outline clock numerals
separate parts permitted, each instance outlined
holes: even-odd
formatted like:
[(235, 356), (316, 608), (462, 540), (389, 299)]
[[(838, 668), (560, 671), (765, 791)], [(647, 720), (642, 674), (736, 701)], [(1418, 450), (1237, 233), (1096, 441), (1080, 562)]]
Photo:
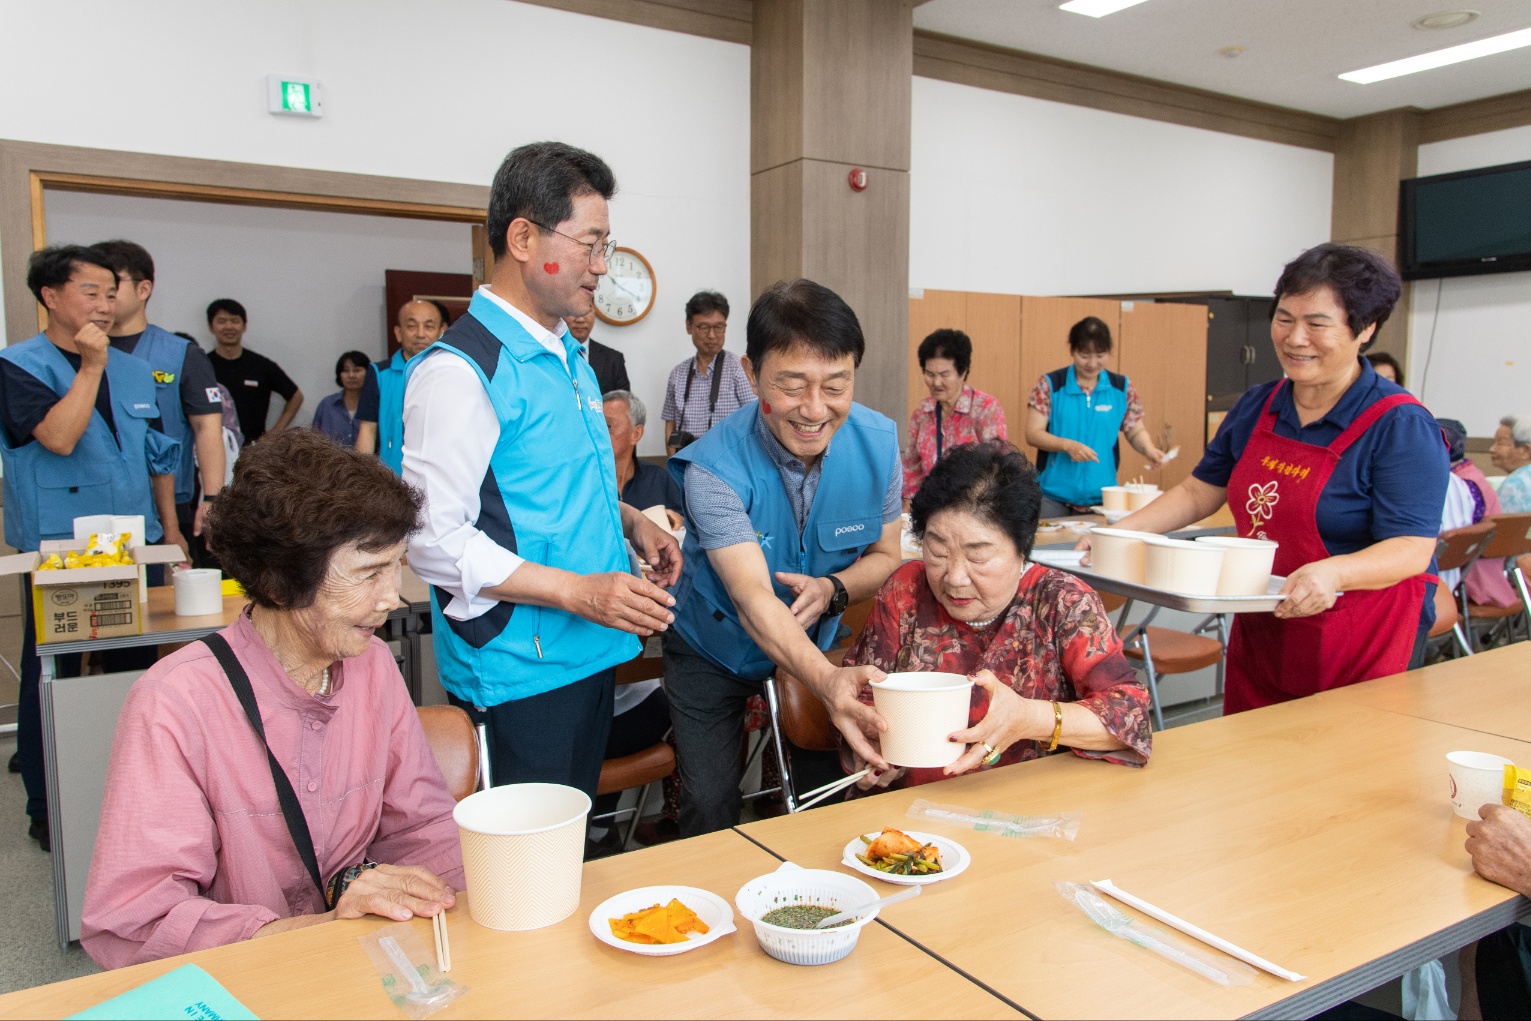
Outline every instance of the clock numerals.
[(597, 290), (595, 305), (601, 317), (612, 325), (629, 325), (643, 318), (653, 305), (655, 288), (653, 272), (646, 260), (630, 249), (618, 249), (608, 260), (608, 272), (602, 279)]

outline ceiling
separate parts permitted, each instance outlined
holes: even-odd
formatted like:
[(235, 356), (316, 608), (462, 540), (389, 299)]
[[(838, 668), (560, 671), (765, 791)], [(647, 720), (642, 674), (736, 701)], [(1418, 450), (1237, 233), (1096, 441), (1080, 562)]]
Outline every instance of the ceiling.
[[(1516, 0), (1151, 0), (1097, 20), (1057, 9), (1061, 0), (928, 0), (914, 10), (915, 27), (980, 42), (1340, 118), (1411, 106), (1427, 109), (1531, 88), (1531, 47), (1362, 86), (1337, 79), (1338, 74), (1531, 26), (1531, 2)], [(1411, 23), (1424, 15), (1461, 8), (1475, 9), (1482, 15), (1467, 25), (1442, 30), (1418, 30)], [(1245, 48), (1235, 59), (1218, 52), (1233, 45)]]

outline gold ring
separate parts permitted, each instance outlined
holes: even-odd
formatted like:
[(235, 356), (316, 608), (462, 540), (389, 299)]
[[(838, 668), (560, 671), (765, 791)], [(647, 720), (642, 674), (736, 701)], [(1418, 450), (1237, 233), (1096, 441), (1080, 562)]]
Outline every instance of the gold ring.
[(987, 753), (986, 757), (982, 760), (984, 764), (992, 765), (998, 762), (1001, 752), (997, 749), (986, 743), (981, 744)]

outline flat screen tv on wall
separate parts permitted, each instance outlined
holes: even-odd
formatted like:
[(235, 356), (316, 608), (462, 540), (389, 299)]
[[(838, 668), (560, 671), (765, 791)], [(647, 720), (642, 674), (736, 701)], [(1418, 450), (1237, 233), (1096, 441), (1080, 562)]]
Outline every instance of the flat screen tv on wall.
[(1403, 278), (1417, 279), (1531, 270), (1531, 161), (1406, 180), (1400, 185), (1400, 261)]

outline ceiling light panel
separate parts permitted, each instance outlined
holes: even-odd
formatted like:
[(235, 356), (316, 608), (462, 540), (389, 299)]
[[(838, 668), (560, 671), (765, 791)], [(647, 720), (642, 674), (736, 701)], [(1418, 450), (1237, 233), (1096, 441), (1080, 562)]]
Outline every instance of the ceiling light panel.
[(1071, 0), (1062, 4), (1058, 9), (1095, 18), (1103, 17), (1144, 2), (1146, 0)]
[(1531, 46), (1531, 29), (1524, 29), (1342, 74), (1337, 77), (1344, 80), (1361, 84), (1368, 84), (1429, 70), (1524, 47)]

